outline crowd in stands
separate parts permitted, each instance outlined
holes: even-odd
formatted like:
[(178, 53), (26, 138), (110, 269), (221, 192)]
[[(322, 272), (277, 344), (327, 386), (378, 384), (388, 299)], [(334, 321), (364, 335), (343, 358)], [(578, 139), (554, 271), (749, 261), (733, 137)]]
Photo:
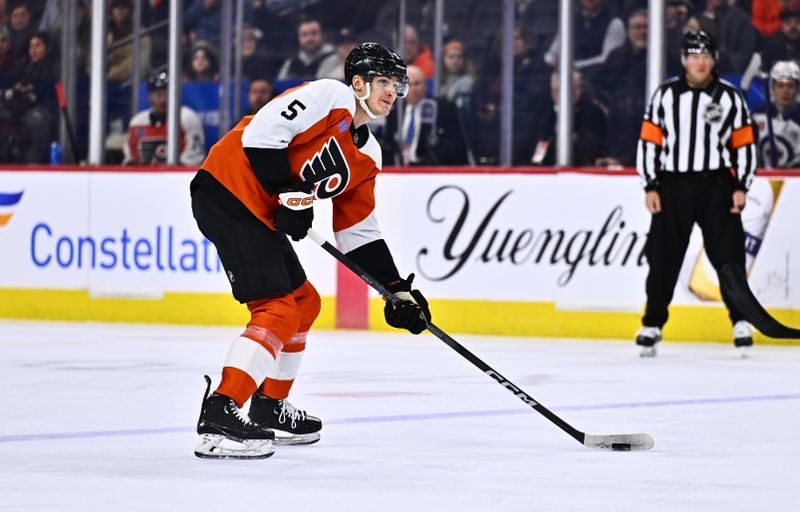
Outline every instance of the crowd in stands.
[[(443, 48), (438, 87), (434, 87), (434, 0), (408, 0), (400, 52), (408, 64), (412, 92), (383, 123), (373, 126), (388, 165), (498, 165), (502, 100), (502, 2), (478, 0), (444, 0)], [(574, 164), (582, 166), (632, 166), (646, 98), (647, 35), (647, 0), (575, 0), (573, 126)], [(399, 30), (396, 0), (245, 0), (241, 71), (247, 83), (241, 115), (254, 112), (273, 95), (306, 80), (325, 78), (343, 80), (343, 60), (358, 41), (372, 40), (393, 47)], [(772, 153), (760, 150), (763, 166), (798, 165), (793, 158), (775, 158), (776, 126), (800, 126), (796, 96), (768, 76), (775, 66), (785, 71), (787, 62), (800, 63), (800, 0), (665, 0), (667, 75), (680, 74), (680, 41), (686, 30), (701, 29), (712, 35), (719, 49), (715, 69), (724, 78), (753, 90), (747, 95), (753, 109), (777, 120), (769, 123)], [(59, 111), (53, 86), (61, 74), (61, 33), (65, 0), (0, 0), (0, 163), (48, 163), (50, 142), (58, 140)], [(554, 165), (555, 161), (559, 45), (558, 4), (555, 0), (518, 0), (513, 37), (513, 165)], [(108, 2), (106, 73), (108, 85), (109, 161), (139, 161), (129, 147), (131, 119), (143, 105), (131, 105), (134, 69), (144, 81), (166, 71), (169, 0), (141, 0), (140, 60), (133, 62), (134, 0), (104, 0)], [(179, 78), (184, 84), (220, 82), (222, 0), (184, 0), (183, 72)], [(90, 73), (91, 1), (75, 0), (77, 43), (74, 49), (79, 91), (76, 112), (79, 154), (85, 155), (88, 112), (88, 77)], [(214, 142), (206, 130), (206, 147)]]

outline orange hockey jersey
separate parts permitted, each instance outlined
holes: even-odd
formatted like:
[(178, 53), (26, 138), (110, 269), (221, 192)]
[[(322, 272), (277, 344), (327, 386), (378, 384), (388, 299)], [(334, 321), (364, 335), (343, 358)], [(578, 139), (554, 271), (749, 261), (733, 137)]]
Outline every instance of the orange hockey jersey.
[(277, 196), (270, 196), (260, 184), (244, 151), (244, 147), (278, 149), (288, 148), (289, 161), (295, 181), (315, 183), (315, 199), (333, 199), (333, 228), (338, 247), (346, 253), (382, 237), (377, 227), (375, 216), (374, 183), (382, 164), (380, 147), (372, 134), (367, 130), (367, 141), (355, 141), (350, 129), (356, 109), (354, 94), (349, 87), (335, 80), (321, 79), (298, 86), (273, 99), (253, 116), (247, 116), (213, 146), (201, 167), (213, 175), (224, 187), (235, 195), (255, 216), (271, 227), (273, 215), (278, 205)]

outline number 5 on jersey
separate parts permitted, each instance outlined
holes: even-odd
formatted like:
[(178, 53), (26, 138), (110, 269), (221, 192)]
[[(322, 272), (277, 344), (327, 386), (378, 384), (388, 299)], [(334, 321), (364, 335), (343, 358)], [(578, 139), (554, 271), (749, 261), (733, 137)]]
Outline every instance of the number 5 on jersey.
[(306, 106), (302, 103), (299, 100), (295, 99), (288, 105), (287, 109), (281, 112), (281, 116), (290, 121), (297, 117), (298, 113), (298, 107), (300, 111), (301, 110), (305, 110)]

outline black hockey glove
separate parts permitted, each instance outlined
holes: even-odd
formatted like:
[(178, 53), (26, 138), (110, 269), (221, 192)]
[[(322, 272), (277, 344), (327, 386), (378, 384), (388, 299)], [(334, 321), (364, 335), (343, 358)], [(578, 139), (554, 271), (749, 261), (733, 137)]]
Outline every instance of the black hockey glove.
[(312, 225), (314, 215), (313, 210), (313, 202), (315, 198), (312, 184), (301, 184), (276, 190), (279, 200), (279, 205), (273, 219), (275, 229), (289, 236), (295, 241), (299, 241), (303, 239)]
[(390, 326), (407, 330), (416, 335), (424, 331), (431, 318), (428, 303), (420, 291), (411, 287), (414, 276), (413, 272), (407, 279), (398, 279), (386, 284), (386, 288), (403, 302), (395, 305), (387, 300), (384, 311), (386, 321)]

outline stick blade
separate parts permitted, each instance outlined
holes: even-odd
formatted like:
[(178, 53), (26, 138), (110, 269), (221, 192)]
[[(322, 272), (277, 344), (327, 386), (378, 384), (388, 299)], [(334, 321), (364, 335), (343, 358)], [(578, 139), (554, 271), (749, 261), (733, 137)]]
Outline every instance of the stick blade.
[(603, 435), (587, 434), (584, 439), (584, 446), (594, 449), (617, 451), (642, 451), (651, 449), (654, 445), (654, 441), (651, 436), (645, 433), (639, 433), (635, 434), (621, 434)]
[(722, 267), (719, 275), (722, 286), (725, 288), (730, 300), (736, 308), (756, 329), (766, 336), (779, 339), (800, 339), (800, 329), (792, 328), (781, 323), (769, 314), (757, 300), (749, 286), (746, 275), (740, 266), (733, 264), (727, 264)]

